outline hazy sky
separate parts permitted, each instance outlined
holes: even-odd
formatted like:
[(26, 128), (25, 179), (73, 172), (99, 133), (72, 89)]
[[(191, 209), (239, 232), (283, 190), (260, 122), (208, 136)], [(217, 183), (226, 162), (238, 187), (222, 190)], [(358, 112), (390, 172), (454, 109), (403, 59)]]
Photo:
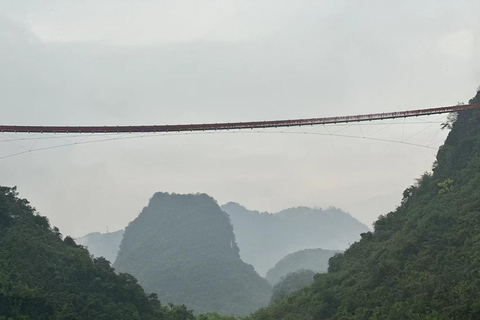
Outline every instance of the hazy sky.
[[(475, 0), (375, 1), (198, 0), (146, 0), (22, 1), (0, 0), (0, 111), (2, 124), (72, 125), (165, 124), (300, 118), (390, 111), (452, 105), (471, 98), (480, 82), (480, 2)], [(234, 200), (251, 209), (274, 212), (292, 206), (338, 206), (368, 225), (399, 204), (403, 190), (425, 171), (430, 170), (436, 151), (404, 144), (316, 135), (251, 133), (180, 135), (105, 142), (40, 151), (0, 160), (0, 185), (17, 186), (21, 194), (66, 234), (80, 236), (89, 232), (121, 229), (134, 219), (155, 191), (186, 193), (205, 192), (218, 200), (219, 204)], [(445, 135), (436, 123), (430, 128), (413, 125), (385, 127), (382, 138), (395, 139), (408, 137), (426, 128), (418, 137), (426, 145)], [(68, 137), (55, 139), (0, 142), (0, 156), (72, 140)], [(345, 131), (360, 134), (383, 127), (351, 125)], [(27, 136), (0, 134), (0, 141)], [(418, 121), (442, 120), (436, 116)]]

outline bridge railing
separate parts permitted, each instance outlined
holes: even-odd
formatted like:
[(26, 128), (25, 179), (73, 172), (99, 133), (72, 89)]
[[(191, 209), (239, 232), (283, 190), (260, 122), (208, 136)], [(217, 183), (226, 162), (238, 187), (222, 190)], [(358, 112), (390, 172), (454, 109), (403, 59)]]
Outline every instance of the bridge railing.
[(151, 125), (129, 126), (30, 126), (8, 125), (0, 125), (0, 132), (29, 133), (128, 133), (139, 132), (143, 133), (154, 132), (177, 132), (200, 131), (232, 130), (283, 127), (343, 123), (369, 121), (400, 118), (414, 117), (462, 111), (471, 109), (480, 108), (480, 104), (471, 104), (469, 105), (464, 105), (443, 107), (395, 112), (333, 117), (316, 118), (285, 120), (223, 123), (188, 124), (170, 125)]

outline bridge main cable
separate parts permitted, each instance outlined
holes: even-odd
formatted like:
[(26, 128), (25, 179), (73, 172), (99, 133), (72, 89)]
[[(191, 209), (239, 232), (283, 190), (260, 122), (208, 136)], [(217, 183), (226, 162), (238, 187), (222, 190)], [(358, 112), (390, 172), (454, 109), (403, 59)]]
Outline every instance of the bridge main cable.
[(253, 129), (283, 127), (315, 125), (357, 122), (412, 117), (448, 113), (480, 108), (480, 104), (471, 104), (469, 105), (463, 105), (424, 109), (394, 112), (332, 117), (300, 119), (290, 120), (257, 121), (251, 122), (215, 123), (193, 124), (165, 125), (149, 125), (127, 126), (38, 126), (6, 125), (0, 125), (0, 132), (27, 133), (135, 133), (140, 132), (144, 133), (167, 132), (211, 131), (226, 130)]

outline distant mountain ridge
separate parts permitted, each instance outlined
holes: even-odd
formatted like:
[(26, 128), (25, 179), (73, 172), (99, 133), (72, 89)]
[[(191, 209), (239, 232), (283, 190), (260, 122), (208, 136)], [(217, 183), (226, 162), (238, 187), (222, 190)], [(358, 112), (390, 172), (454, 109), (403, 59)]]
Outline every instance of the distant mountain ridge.
[(318, 208), (301, 207), (286, 209), (274, 214), (249, 210), (239, 204), (231, 202), (220, 207), (230, 216), (242, 260), (253, 265), (259, 274), (265, 275), (269, 269), (274, 267), (279, 260), (290, 254), (300, 250), (316, 248), (323, 248), (331, 250), (343, 250), (356, 241), (360, 239), (360, 233), (369, 232), (369, 228), (347, 213), (337, 208), (330, 208), (325, 210)]
[(290, 273), (296, 272), (300, 270), (310, 270), (316, 273), (322, 273), (327, 272), (329, 259), (338, 253), (343, 251), (335, 250), (313, 249), (305, 249), (288, 255), (280, 260), (275, 266), (268, 271), (265, 278), (267, 279), (272, 286), (276, 284), (284, 277)]
[(192, 194), (186, 195), (163, 193), (156, 193), (135, 220), (130, 223), (126, 229), (115, 264), (115, 269), (120, 272), (127, 272), (133, 274), (148, 292), (156, 292), (162, 301), (186, 305), (197, 313), (216, 312), (226, 314), (245, 315), (267, 305), (270, 298), (271, 288), (267, 281), (258, 275), (252, 266), (245, 263), (240, 259), (239, 251), (228, 215), (220, 209), (214, 199), (205, 194)]
[(119, 230), (115, 232), (105, 233), (100, 233), (98, 232), (90, 233), (82, 237), (75, 240), (77, 244), (82, 245), (88, 249), (91, 254), (95, 257), (104, 257), (113, 264), (115, 262), (116, 258), (122, 238), (123, 238), (124, 230)]

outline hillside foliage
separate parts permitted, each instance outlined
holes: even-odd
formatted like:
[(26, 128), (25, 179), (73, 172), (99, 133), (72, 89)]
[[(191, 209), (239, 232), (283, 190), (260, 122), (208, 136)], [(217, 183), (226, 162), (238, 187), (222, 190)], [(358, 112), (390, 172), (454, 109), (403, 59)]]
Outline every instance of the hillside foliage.
[(107, 320), (111, 319), (172, 320), (181, 320), (194, 319), (193, 313), (183, 306), (162, 306), (154, 294), (147, 295), (133, 276), (124, 273), (116, 274), (108, 261), (103, 258), (93, 258), (86, 249), (79, 245), (70, 237), (63, 237), (59, 230), (51, 227), (47, 218), (39, 215), (27, 200), (19, 198), (15, 188), (0, 187), (0, 319), (37, 319), (41, 320), (62, 319), (96, 319)]
[(281, 278), (272, 288), (272, 294), (271, 298), (270, 303), (274, 303), (275, 301), (301, 289), (312, 284), (314, 281), (314, 277), (316, 273), (311, 270), (303, 269), (293, 272), (289, 273)]
[[(331, 258), (328, 273), (316, 275), (313, 285), (279, 300), (269, 308), (260, 310), (249, 318), (259, 320), (276, 319), (480, 319), (480, 117), (480, 109), (460, 112), (444, 145), (439, 151), (431, 174), (425, 174), (412, 186), (405, 190), (403, 202), (396, 210), (378, 218), (373, 232), (363, 233), (360, 241), (354, 244), (343, 254)], [(480, 92), (471, 102), (480, 102)]]

